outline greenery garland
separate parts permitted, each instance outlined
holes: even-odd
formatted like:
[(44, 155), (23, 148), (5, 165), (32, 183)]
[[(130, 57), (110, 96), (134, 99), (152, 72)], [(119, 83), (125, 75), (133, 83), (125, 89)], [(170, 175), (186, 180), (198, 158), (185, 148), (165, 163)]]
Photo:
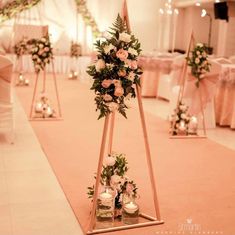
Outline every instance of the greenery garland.
[(0, 23), (1, 23), (12, 18), (17, 14), (25, 10), (29, 9), (34, 6), (38, 4), (41, 0), (17, 0), (10, 2), (6, 4), (2, 7), (0, 9)]
[(77, 12), (81, 14), (84, 21), (86, 25), (91, 27), (92, 28), (92, 32), (94, 37), (97, 37), (101, 35), (101, 33), (98, 28), (97, 24), (94, 18), (91, 14), (87, 7), (87, 5), (86, 0), (75, 0), (75, 2), (77, 6)]

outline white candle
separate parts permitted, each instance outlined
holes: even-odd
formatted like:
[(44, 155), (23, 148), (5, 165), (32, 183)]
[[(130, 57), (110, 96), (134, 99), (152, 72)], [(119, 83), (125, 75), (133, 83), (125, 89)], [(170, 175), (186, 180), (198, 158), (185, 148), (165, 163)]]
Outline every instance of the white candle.
[(69, 78), (72, 78), (73, 76), (71, 72), (69, 75)]
[(128, 202), (130, 203), (125, 204), (124, 209), (127, 213), (132, 214), (133, 214), (138, 210), (138, 206), (134, 203), (132, 202)]
[(29, 85), (29, 80), (27, 79), (25, 79), (25, 85)]
[(181, 121), (179, 125), (179, 130), (181, 131), (185, 131), (186, 130), (185, 123)]
[(23, 75), (21, 73), (19, 76), (19, 81), (23, 81)]
[(51, 116), (53, 113), (53, 112), (50, 106), (48, 106), (46, 112), (47, 116)]
[(105, 206), (111, 206), (112, 201), (113, 203), (113, 198), (112, 194), (107, 191), (104, 191), (106, 192), (102, 192), (99, 196), (100, 201), (101, 199), (101, 204)]
[(76, 72), (74, 72), (74, 76), (77, 76), (79, 74)]
[(189, 127), (190, 131), (192, 134), (196, 134), (197, 133), (198, 123), (197, 118), (194, 116), (192, 116), (190, 120)]
[(35, 107), (35, 111), (40, 113), (41, 111), (42, 113), (43, 105), (41, 102), (37, 102)]

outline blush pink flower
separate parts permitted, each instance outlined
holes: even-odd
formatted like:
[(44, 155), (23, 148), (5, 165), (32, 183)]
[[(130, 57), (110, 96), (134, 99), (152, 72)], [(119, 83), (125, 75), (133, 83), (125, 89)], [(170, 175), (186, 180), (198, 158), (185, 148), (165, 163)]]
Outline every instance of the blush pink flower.
[(117, 86), (115, 89), (114, 95), (118, 97), (122, 96), (124, 94), (124, 90), (121, 86)]
[(110, 94), (105, 94), (103, 97), (104, 100), (108, 102), (108, 101), (112, 101), (112, 96), (108, 95)]
[(133, 192), (134, 188), (132, 184), (128, 183), (127, 183), (126, 187), (126, 191), (129, 195), (130, 194)]
[(128, 52), (127, 51), (123, 49), (119, 49), (116, 54), (116, 55), (121, 61), (125, 61), (126, 60), (128, 56)]
[(124, 70), (120, 70), (119, 69), (118, 74), (120, 77), (125, 77), (126, 75), (126, 71)]
[(103, 80), (101, 85), (105, 88), (108, 88), (112, 83), (113, 82), (109, 79), (105, 79)]
[(127, 62), (128, 66), (132, 69), (137, 69), (138, 67), (137, 61), (135, 60), (128, 60)]

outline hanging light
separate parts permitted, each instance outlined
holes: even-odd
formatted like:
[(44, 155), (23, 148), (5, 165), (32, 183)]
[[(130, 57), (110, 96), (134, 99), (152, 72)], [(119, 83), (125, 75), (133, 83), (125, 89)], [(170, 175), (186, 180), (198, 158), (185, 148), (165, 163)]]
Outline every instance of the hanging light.
[(202, 9), (201, 13), (201, 17), (205, 17), (207, 15), (207, 11), (204, 9)]

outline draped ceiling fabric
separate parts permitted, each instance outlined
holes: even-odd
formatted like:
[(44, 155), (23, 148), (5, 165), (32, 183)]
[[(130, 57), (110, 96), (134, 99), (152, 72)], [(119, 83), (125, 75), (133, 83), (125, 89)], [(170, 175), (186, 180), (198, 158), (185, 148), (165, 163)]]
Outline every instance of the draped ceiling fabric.
[[(93, 47), (93, 39), (92, 32), (90, 27), (85, 25), (84, 21), (81, 15), (76, 13), (76, 5), (74, 0), (52, 0), (48, 1), (44, 0), (40, 0), (42, 1), (37, 5), (28, 10), (26, 10), (20, 13), (13, 19), (5, 21), (0, 27), (0, 46), (4, 51), (8, 52), (12, 51), (13, 42), (15, 25), (22, 25), (22, 35), (28, 31), (28, 26), (24, 29), (23, 25), (49, 25), (49, 31), (53, 45), (55, 54), (69, 54), (70, 50), (71, 40), (79, 42), (82, 46), (82, 51), (84, 55), (90, 53)], [(4, 0), (4, 2), (1, 1), (1, 7), (9, 1)], [(93, 8), (91, 13), (93, 14), (95, 8)], [(75, 28), (78, 24), (78, 30)], [(87, 5), (92, 5), (88, 3)]]

